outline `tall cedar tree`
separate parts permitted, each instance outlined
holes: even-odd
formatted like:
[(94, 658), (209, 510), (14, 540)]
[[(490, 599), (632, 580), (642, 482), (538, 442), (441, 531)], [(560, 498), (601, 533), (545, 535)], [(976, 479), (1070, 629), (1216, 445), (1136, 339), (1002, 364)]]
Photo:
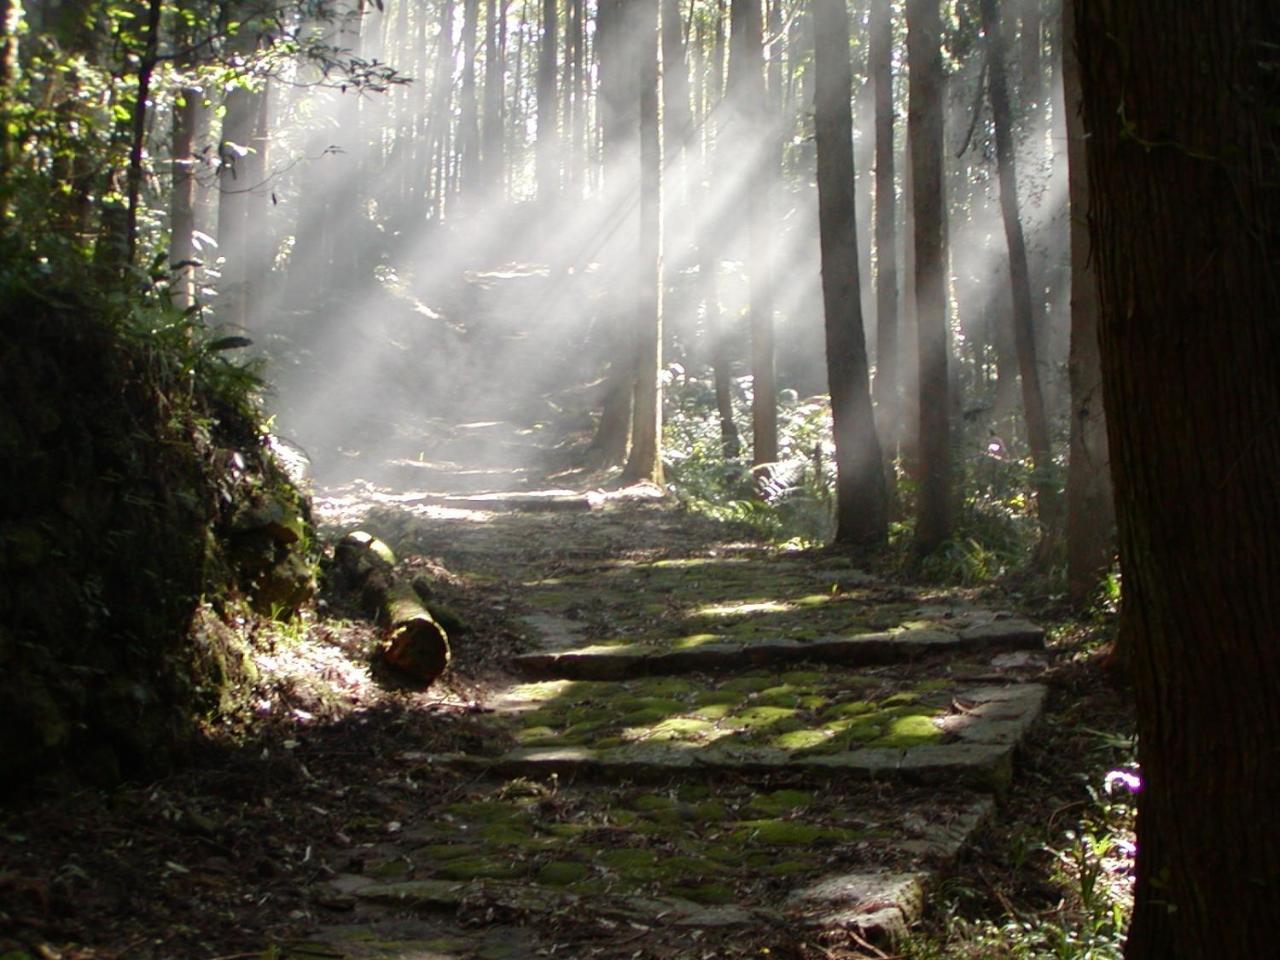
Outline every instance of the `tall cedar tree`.
[(623, 480), (662, 482), (663, 474), (660, 446), (661, 424), (661, 392), (659, 380), (662, 362), (661, 230), (661, 185), (662, 159), (660, 142), (658, 53), (659, 0), (625, 0), (628, 17), (627, 42), (635, 46), (631, 79), (639, 122), (639, 213), (635, 260), (630, 264), (634, 274), (634, 304), (636, 356), (631, 450), (623, 474)]
[(1067, 587), (1069, 600), (1080, 607), (1088, 601), (1111, 564), (1114, 553), (1114, 513), (1097, 327), (1099, 306), (1095, 263), (1089, 248), (1087, 215), (1089, 194), (1078, 63), (1076, 54), (1073, 0), (1064, 0), (1061, 25), (1063, 104), (1066, 115), (1070, 224), (1070, 344), (1069, 367), (1071, 411), (1066, 524)]
[(892, 66), (893, 42), (892, 1), (888, 0), (873, 0), (870, 24), (869, 68), (874, 86), (875, 123), (875, 222), (877, 337), (874, 396), (879, 412), (880, 436), (891, 449), (891, 437), (896, 436), (899, 413), (898, 352), (898, 289), (895, 218), (896, 214), (894, 164), (894, 108)]
[(1275, 919), (1280, 916), (1280, 696), (1280, 321), (1280, 72), (1280, 6), (1272, 0), (1144, 1), (1076, 0), (1077, 26), (1091, 195), (1090, 224), (1101, 298), (1100, 341), (1124, 586), (1124, 634), (1135, 693), (1143, 790), (1139, 794), (1135, 905), (1125, 952), (1128, 960), (1243, 960), (1275, 955)]
[(539, 203), (548, 208), (554, 201), (559, 190), (560, 163), (557, 118), (557, 59), (558, 25), (557, 0), (544, 0), (542, 7), (542, 37), (538, 55), (536, 91), (537, 125), (537, 137), (535, 157), (537, 196)]
[(1033, 301), (1027, 251), (1019, 209), (1012, 112), (1008, 91), (1006, 64), (1007, 52), (996, 0), (980, 0), (984, 33), (986, 38), (988, 90), (995, 132), (1000, 205), (1007, 247), (1013, 311), (1013, 329), (1027, 433), (1034, 469), (1033, 487), (1036, 493), (1037, 511), (1047, 537), (1051, 539), (1058, 531), (1058, 493), (1052, 478), (1052, 450), (1036, 354)]
[(505, 107), (505, 73), (500, 44), (499, 17), (505, 18), (507, 4), (506, 0), (500, 4), (495, 0), (486, 0), (485, 35), (485, 70), (484, 107), (482, 125), (483, 186), (489, 196), (495, 200), (501, 197), (504, 178), (503, 123)]
[(868, 381), (868, 365), (862, 315), (855, 212), (853, 136), (851, 108), (852, 79), (849, 55), (849, 21), (845, 0), (811, 0), (815, 29), (815, 123), (822, 279), (825, 308), (826, 356), (835, 437), (837, 474), (836, 543), (876, 550), (887, 542), (887, 506), (882, 454), (875, 427)]
[(918, 359), (919, 408), (918, 458), (919, 492), (914, 551), (922, 556), (933, 552), (952, 536), (951, 459), (949, 409), (948, 344), (944, 267), (943, 122), (943, 76), (940, 51), (941, 31), (939, 0), (907, 0), (908, 58), (910, 75), (908, 129), (911, 170), (914, 279)]
[(752, 372), (753, 376), (753, 462), (757, 465), (773, 463), (778, 460), (777, 394), (774, 364), (773, 325), (768, 256), (768, 234), (765, 161), (771, 156), (764, 77), (763, 34), (761, 0), (732, 0), (728, 89), (731, 120), (730, 142), (737, 163), (748, 163), (742, 191), (742, 205), (749, 235), (749, 286)]
[[(627, 14), (623, 0), (599, 0), (597, 5), (596, 44), (599, 61), (598, 102), (602, 131), (602, 145), (605, 192), (622, 209), (630, 174), (623, 163), (635, 148), (634, 112), (628, 93), (631, 69), (631, 47), (626, 41)], [(634, 330), (627, 320), (625, 296), (619, 295), (627, 257), (619, 252), (615, 235), (618, 231), (610, 230), (602, 258), (611, 281), (606, 288), (603, 307), (610, 344), (610, 366), (602, 413), (590, 447), (592, 458), (601, 465), (621, 465), (627, 457), (631, 437), (635, 368)]]

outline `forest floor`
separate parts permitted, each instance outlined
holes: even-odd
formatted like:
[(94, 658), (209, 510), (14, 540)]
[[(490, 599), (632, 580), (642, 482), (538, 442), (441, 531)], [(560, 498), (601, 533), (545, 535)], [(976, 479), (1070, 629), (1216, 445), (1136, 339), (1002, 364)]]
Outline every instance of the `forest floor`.
[[(836, 552), (782, 550), (684, 510), (658, 487), (618, 488), (614, 474), (577, 468), (595, 397), (589, 388), (562, 389), (564, 352), (524, 328), (575, 299), (538, 273), (518, 270), (472, 277), (451, 311), (405, 284), (352, 307), (361, 323), (335, 316), (322, 350), (294, 353), (281, 333), (282, 422), (303, 436), (341, 418), (346, 442), (311, 451), (326, 483), (315, 491), (316, 514), (327, 542), (361, 528), (391, 544), (406, 575), (422, 575), (456, 620), (451, 669), (427, 691), (406, 688), (377, 668), (378, 631), (345, 595), (326, 589), (316, 610), (290, 625), (243, 617), (261, 678), (243, 711), (212, 726), (189, 767), (158, 781), (97, 789), (33, 782), (0, 812), (0, 959), (449, 960), (541, 957), (670, 958), (1028, 957), (974, 933), (985, 925), (1097, 931), (1099, 911), (1123, 897), (1130, 860), (1104, 833), (1103, 777), (1129, 756), (1130, 714), (1098, 656), (1111, 623), (1076, 621), (1032, 585), (961, 589), (905, 584)], [(387, 424), (388, 409), (440, 409), (442, 395), (470, 414), (407, 427)], [(524, 399), (477, 409), (455, 391), (521, 383)], [(431, 403), (414, 392), (426, 376), (447, 384)], [(489, 328), (449, 325), (458, 317), (490, 317)], [(350, 329), (384, 352), (354, 350)]]
[(450, 673), (426, 692), (401, 688), (369, 667), (378, 632), (332, 597), (319, 616), (294, 625), (251, 623), (262, 677), (252, 710), (211, 734), (193, 766), (161, 781), (90, 792), (41, 785), (0, 815), (0, 956), (54, 958), (398, 958), (653, 957), (886, 957), (934, 897), (933, 922), (955, 909), (1027, 919), (1065, 910), (1080, 877), (1043, 838), (1073, 824), (1119, 753), (1103, 732), (1127, 730), (1123, 698), (1107, 684), (1080, 629), (1048, 615), (1049, 640), (1006, 593), (892, 584), (837, 553), (784, 551), (738, 539), (728, 527), (690, 516), (655, 488), (602, 489), (604, 477), (570, 469), (537, 430), (496, 420), (452, 425), (427, 457), (393, 462), (389, 485), (357, 481), (317, 492), (317, 516), (330, 535), (365, 528), (394, 546), (405, 568), (425, 573), (461, 623)]

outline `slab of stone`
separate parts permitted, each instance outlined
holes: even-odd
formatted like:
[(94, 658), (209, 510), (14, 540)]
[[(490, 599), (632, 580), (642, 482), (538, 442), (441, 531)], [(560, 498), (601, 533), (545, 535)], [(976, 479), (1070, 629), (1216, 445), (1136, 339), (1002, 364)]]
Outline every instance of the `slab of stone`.
[(405, 502), (417, 505), (469, 510), (503, 512), (559, 512), (590, 511), (599, 505), (597, 499), (585, 494), (569, 491), (514, 492), (489, 493), (466, 496), (432, 495), (417, 498)]
[(867, 747), (829, 755), (799, 755), (774, 747), (747, 744), (642, 742), (601, 749), (582, 747), (517, 749), (493, 758), (462, 754), (413, 754), (406, 757), (445, 767), (507, 777), (557, 777), (651, 782), (682, 778), (712, 779), (723, 776), (761, 779), (779, 775), (797, 775), (824, 781), (884, 780), (923, 785), (957, 784), (1000, 794), (1011, 779), (1014, 749), (1042, 711), (1046, 689), (1038, 684), (968, 688), (955, 694), (953, 704), (957, 712), (938, 721), (954, 739), (947, 743), (919, 745), (907, 748)]
[(591, 913), (636, 922), (661, 922), (665, 925), (679, 927), (718, 928), (749, 926), (758, 920), (752, 911), (736, 906), (708, 906), (675, 897), (588, 896), (537, 884), (481, 880), (459, 883), (434, 880), (415, 880), (396, 883), (373, 883), (360, 887), (354, 894), (360, 901), (421, 912), (455, 911), (467, 903), (480, 903), (519, 914), (548, 915), (567, 908), (589, 909)]
[(831, 877), (795, 892), (788, 898), (787, 907), (807, 925), (827, 930), (834, 928), (852, 931), (864, 940), (874, 943), (894, 942), (905, 937), (909, 928), (923, 913), (925, 885), (930, 875), (921, 871), (903, 873), (854, 873)]
[(659, 646), (634, 644), (563, 649), (563, 639), (544, 634), (560, 648), (517, 655), (510, 660), (515, 670), (528, 677), (603, 680), (780, 665), (804, 661), (853, 666), (869, 666), (911, 661), (944, 653), (1001, 652), (1043, 649), (1044, 629), (1026, 621), (1010, 620), (979, 624), (956, 631), (942, 628), (922, 627), (849, 636), (829, 636), (810, 641), (779, 639), (757, 642), (713, 642), (686, 648), (671, 649)]
[(281, 960), (531, 960), (539, 955), (540, 945), (527, 929), (500, 925), (465, 930), (413, 918), (321, 928), (305, 940), (290, 941), (279, 945)]

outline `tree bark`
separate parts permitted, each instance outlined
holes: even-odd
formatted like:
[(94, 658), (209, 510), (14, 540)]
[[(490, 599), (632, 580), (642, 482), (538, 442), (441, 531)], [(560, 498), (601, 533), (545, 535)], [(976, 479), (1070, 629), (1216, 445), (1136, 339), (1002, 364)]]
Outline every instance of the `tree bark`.
[[(626, 460), (631, 440), (634, 389), (636, 374), (636, 350), (633, 325), (627, 322), (626, 297), (618, 295), (618, 287), (625, 282), (625, 255), (620, 252), (615, 237), (630, 232), (621, 227), (611, 232), (601, 255), (602, 266), (608, 277), (601, 314), (611, 357), (602, 414), (589, 449), (591, 458), (601, 465), (620, 465)], [(627, 94), (631, 69), (626, 35), (627, 15), (622, 0), (598, 0), (596, 33), (599, 64), (599, 107), (601, 118), (605, 197), (621, 209), (629, 174), (622, 162), (634, 145), (634, 126), (629, 119), (632, 113)]]
[(914, 271), (919, 386), (918, 501), (914, 549), (918, 556), (930, 554), (950, 538), (952, 527), (951, 488), (952, 471), (949, 414), (948, 338), (944, 272), (943, 115), (943, 80), (940, 50), (941, 26), (938, 0), (907, 0), (908, 54), (910, 73), (908, 128), (911, 164)]
[(486, 0), (485, 43), (485, 78), (482, 135), (482, 154), (484, 190), (492, 202), (502, 199), (504, 176), (503, 134), (505, 102), (505, 73), (502, 52), (499, 41), (499, 16), (505, 18), (507, 4), (506, 0), (500, 4), (495, 0)]
[(1275, 917), (1280, 916), (1280, 831), (1274, 809), (1280, 790), (1280, 588), (1280, 484), (1280, 235), (1279, 126), (1273, 105), (1280, 101), (1280, 8), (1271, 0), (1213, 0), (1209, 2), (1076, 0), (1076, 16), (1090, 184), (1090, 226), (1099, 279), (1101, 352), (1124, 587), (1123, 637), (1134, 685), (1143, 789), (1139, 795), (1135, 906), (1124, 955), (1131, 960), (1242, 960), (1275, 954)]
[(196, 228), (196, 188), (194, 143), (202, 109), (203, 91), (196, 87), (184, 86), (179, 92), (180, 102), (174, 104), (172, 115), (172, 163), (170, 203), (170, 236), (169, 259), (171, 282), (171, 302), (181, 311), (195, 305), (195, 273), (197, 257), (194, 235)]
[(557, 59), (558, 25), (557, 0), (542, 0), (542, 35), (538, 58), (536, 85), (537, 137), (535, 163), (538, 202), (548, 210), (553, 204), (559, 191), (560, 149), (557, 119)]
[(1068, 600), (1079, 607), (1087, 603), (1111, 565), (1115, 547), (1114, 516), (1098, 336), (1098, 300), (1097, 277), (1089, 243), (1087, 215), (1089, 196), (1086, 162), (1086, 141), (1082, 118), (1079, 69), (1076, 57), (1073, 0), (1064, 0), (1062, 11), (1062, 73), (1067, 135), (1071, 257), (1070, 352), (1069, 367), (1071, 410), (1066, 532)]
[(479, 12), (479, 0), (464, 0), (463, 47), (463, 61), (458, 142), (461, 168), (460, 176), (462, 204), (464, 208), (478, 200), (484, 184), (481, 163), (481, 142), (476, 65)]
[(1027, 253), (1019, 209), (1016, 166), (1012, 129), (1012, 111), (1008, 96), (1006, 65), (1006, 47), (1000, 24), (996, 0), (980, 0), (988, 57), (988, 91), (991, 102), (996, 143), (1000, 206), (1008, 251), (1013, 311), (1013, 328), (1022, 392), (1023, 408), (1034, 471), (1033, 483), (1039, 516), (1046, 540), (1051, 541), (1058, 535), (1060, 513), (1056, 486), (1052, 478), (1053, 467), (1051, 444), (1036, 355), (1033, 302)]
[(753, 464), (759, 466), (776, 462), (779, 457), (771, 282), (769, 274), (769, 238), (766, 161), (770, 157), (772, 132), (765, 115), (766, 93), (764, 80), (763, 35), (761, 0), (733, 0), (730, 8), (731, 22), (728, 91), (730, 120), (729, 141), (741, 164), (746, 164), (742, 204), (749, 237), (749, 306), (753, 384), (752, 424), (753, 428)]
[[(879, 433), (890, 453), (896, 445), (900, 412), (898, 370), (898, 307), (896, 239), (896, 210), (894, 160), (894, 111), (892, 65), (892, 0), (873, 0), (871, 11), (869, 63), (875, 99), (875, 223), (877, 338), (873, 393), (879, 415)], [(886, 478), (893, 481), (891, 469)]]
[(639, 220), (635, 264), (635, 312), (637, 355), (631, 451), (623, 475), (624, 481), (663, 483), (663, 470), (661, 458), (661, 392), (659, 379), (662, 363), (661, 175), (662, 167), (659, 121), (658, 31), (659, 15), (658, 0), (627, 0), (630, 28), (626, 32), (628, 42), (636, 45), (633, 74), (639, 114)]
[(816, 32), (815, 56), (816, 87), (815, 118), (822, 280), (825, 305), (826, 358), (836, 446), (837, 496), (837, 544), (875, 550), (887, 543), (887, 510), (884, 470), (880, 445), (876, 433), (868, 380), (869, 374), (862, 315), (855, 213), (853, 135), (851, 109), (852, 79), (849, 55), (849, 22), (845, 0), (811, 0)]

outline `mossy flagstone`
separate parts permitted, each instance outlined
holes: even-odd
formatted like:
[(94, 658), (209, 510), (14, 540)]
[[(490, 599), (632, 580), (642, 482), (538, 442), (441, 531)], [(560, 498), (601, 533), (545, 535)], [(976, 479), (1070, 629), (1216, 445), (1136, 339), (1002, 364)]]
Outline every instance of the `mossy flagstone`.
[(751, 799), (747, 809), (771, 815), (777, 815), (811, 806), (815, 801), (815, 796), (812, 792), (793, 789), (783, 789), (772, 792), (755, 794)]
[(558, 860), (549, 862), (540, 867), (535, 877), (539, 883), (557, 886), (563, 886), (579, 882), (588, 879), (591, 874), (591, 870), (588, 864), (577, 861)]

